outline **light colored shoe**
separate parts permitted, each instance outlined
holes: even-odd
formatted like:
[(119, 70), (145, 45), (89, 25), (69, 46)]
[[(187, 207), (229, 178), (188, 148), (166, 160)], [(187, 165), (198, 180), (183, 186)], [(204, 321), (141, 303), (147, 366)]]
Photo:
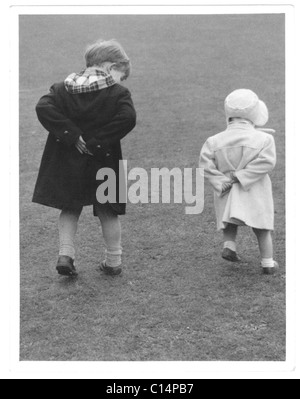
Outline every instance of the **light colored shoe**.
[(263, 271), (263, 274), (268, 275), (273, 275), (277, 272), (279, 268), (279, 264), (275, 261), (274, 262), (274, 267), (262, 267)]

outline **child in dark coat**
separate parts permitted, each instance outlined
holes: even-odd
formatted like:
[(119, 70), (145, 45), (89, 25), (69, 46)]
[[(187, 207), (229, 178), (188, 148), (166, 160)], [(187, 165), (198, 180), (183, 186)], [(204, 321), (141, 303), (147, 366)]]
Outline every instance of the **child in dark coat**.
[(119, 186), (117, 182), (117, 201), (101, 204), (97, 201), (96, 192), (100, 182), (95, 179), (100, 168), (109, 168), (114, 170), (118, 183), (120, 174), (119, 163), (122, 159), (122, 154), (120, 141), (135, 127), (136, 115), (129, 90), (121, 85), (121, 81), (127, 79), (130, 73), (130, 61), (121, 45), (115, 40), (99, 41), (88, 48), (85, 55), (86, 69), (78, 74), (73, 73), (63, 82), (53, 85), (49, 93), (41, 98), (37, 105), (36, 110), (39, 121), (49, 133), (41, 164), (32, 202), (60, 209), (59, 228), (60, 247), (57, 268), (59, 274), (69, 276), (78, 275), (74, 266), (75, 254), (75, 246), (74, 242), (79, 218), (84, 206), (93, 205), (94, 213), (100, 220), (106, 247), (106, 256), (100, 268), (107, 274), (116, 275), (121, 273), (121, 229), (118, 215), (125, 215), (126, 205), (119, 202)]

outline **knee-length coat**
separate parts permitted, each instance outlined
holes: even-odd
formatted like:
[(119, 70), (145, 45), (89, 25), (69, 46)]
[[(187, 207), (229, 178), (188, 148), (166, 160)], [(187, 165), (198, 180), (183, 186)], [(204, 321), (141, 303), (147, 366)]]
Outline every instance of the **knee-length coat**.
[[(41, 98), (36, 107), (37, 116), (40, 122), (49, 133), (41, 163), (33, 197), (33, 202), (60, 209), (89, 205), (93, 205), (97, 203), (96, 195), (97, 187), (102, 183), (96, 180), (96, 175), (99, 169), (104, 167), (113, 169), (116, 174), (117, 190), (117, 202), (109, 204), (117, 214), (125, 214), (126, 207), (125, 203), (119, 203), (119, 161), (123, 159), (120, 141), (125, 136), (136, 126), (136, 114), (129, 90), (118, 84), (108, 87), (98, 91), (76, 94), (69, 93), (62, 82), (52, 86), (49, 93)], [(76, 149), (75, 144), (81, 135), (89, 150), (94, 156), (82, 154)]]
[[(274, 138), (269, 134), (255, 129), (250, 123), (235, 123), (228, 126), (227, 130), (208, 139), (202, 149), (200, 157), (200, 168), (204, 168), (204, 175), (214, 188), (214, 201), (217, 220), (217, 226), (219, 230), (225, 229), (228, 223), (250, 226), (259, 229), (274, 230), (274, 207), (271, 181), (269, 175), (276, 164), (276, 151)], [(230, 174), (234, 170), (240, 183), (235, 183), (229, 193), (222, 195), (222, 185), (231, 181)]]

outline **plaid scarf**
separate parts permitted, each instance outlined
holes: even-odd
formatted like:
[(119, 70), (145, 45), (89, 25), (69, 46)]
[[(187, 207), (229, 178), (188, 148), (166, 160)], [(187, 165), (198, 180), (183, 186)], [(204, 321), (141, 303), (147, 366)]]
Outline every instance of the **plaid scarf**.
[(96, 67), (90, 67), (77, 74), (73, 73), (66, 78), (64, 82), (66, 90), (70, 93), (73, 94), (87, 93), (101, 90), (108, 87), (112, 86), (116, 83), (112, 77), (112, 76), (106, 73), (100, 69)]

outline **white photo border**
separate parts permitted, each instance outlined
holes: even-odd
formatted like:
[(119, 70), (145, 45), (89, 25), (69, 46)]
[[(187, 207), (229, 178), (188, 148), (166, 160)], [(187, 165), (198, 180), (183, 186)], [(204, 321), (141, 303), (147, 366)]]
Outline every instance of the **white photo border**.
[[(9, 12), (10, 36), (10, 147), (9, 156), (10, 194), (9, 198), (10, 208), (9, 216), (10, 230), (10, 268), (7, 299), (10, 304), (10, 318), (9, 371), (10, 375), (34, 376), (38, 378), (122, 379), (160, 378), (169, 379), (229, 378), (233, 374), (242, 379), (252, 376), (265, 378), (268, 373), (286, 373), (295, 370), (297, 363), (296, 355), (297, 305), (297, 285), (299, 274), (297, 267), (296, 250), (297, 246), (296, 242), (297, 234), (295, 220), (296, 204), (297, 200), (295, 184), (296, 156), (295, 104), (296, 99), (295, 86), (296, 73), (295, 60), (296, 43), (295, 34), (295, 6), (283, 4), (271, 5), (195, 5), (141, 6), (137, 5), (107, 6), (83, 6), (79, 5), (57, 6), (11, 6)], [(286, 142), (287, 146), (286, 161), (286, 174), (287, 274), (287, 362), (166, 362), (124, 362), (19, 362), (20, 323), (19, 222), (19, 119), (19, 86), (17, 77), (19, 73), (18, 42), (18, 15), (73, 14), (83, 15), (96, 14), (142, 14), (229, 14), (233, 12), (239, 14), (261, 14), (280, 13), (286, 15)]]

